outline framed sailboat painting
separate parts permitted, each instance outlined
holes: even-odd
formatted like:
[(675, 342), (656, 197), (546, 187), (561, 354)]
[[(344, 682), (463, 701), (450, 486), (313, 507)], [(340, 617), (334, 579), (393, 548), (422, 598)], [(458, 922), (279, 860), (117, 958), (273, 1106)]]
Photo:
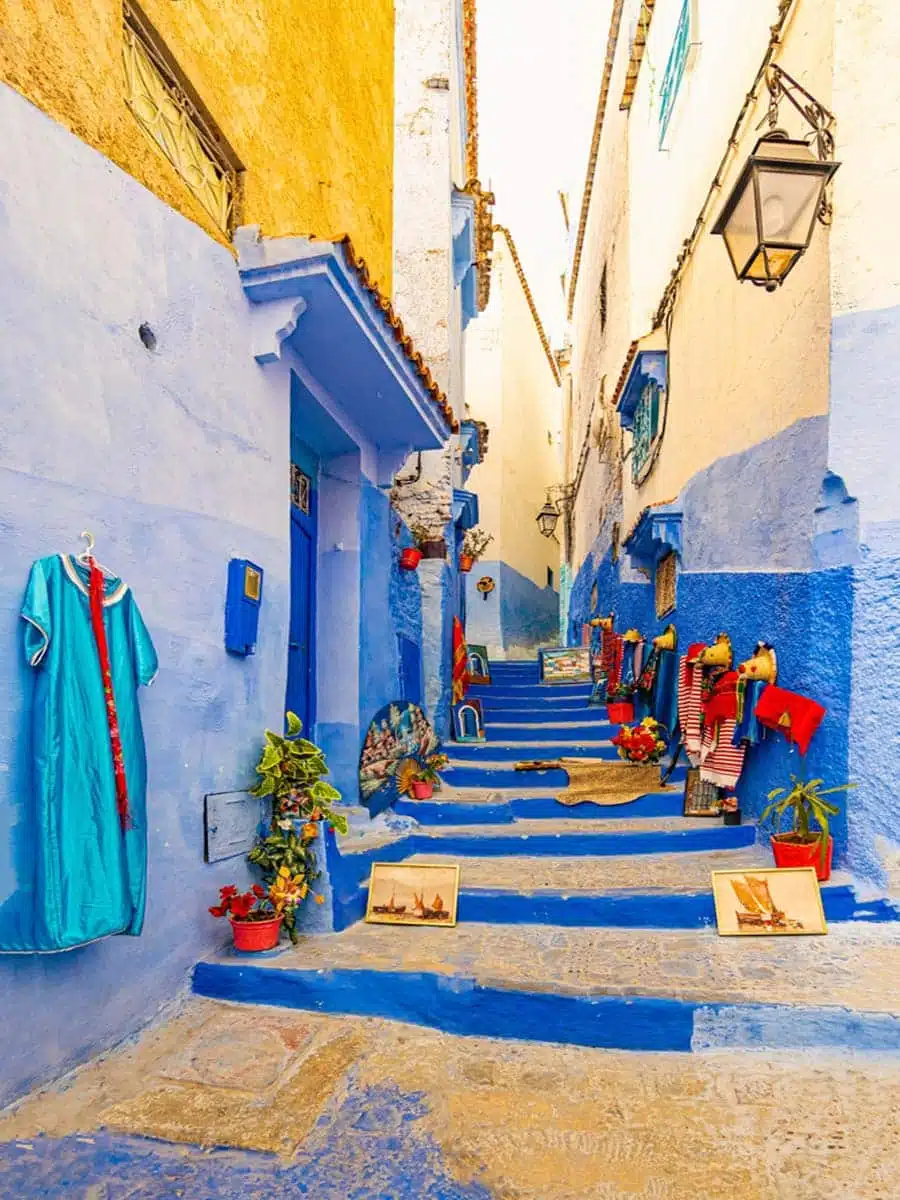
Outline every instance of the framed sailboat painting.
[(376, 863), (372, 865), (365, 922), (382, 924), (451, 927), (456, 926), (459, 886), (459, 865)]
[(827, 929), (820, 891), (814, 867), (802, 868), (765, 868), (711, 872), (718, 933), (723, 936), (811, 935), (827, 934)]

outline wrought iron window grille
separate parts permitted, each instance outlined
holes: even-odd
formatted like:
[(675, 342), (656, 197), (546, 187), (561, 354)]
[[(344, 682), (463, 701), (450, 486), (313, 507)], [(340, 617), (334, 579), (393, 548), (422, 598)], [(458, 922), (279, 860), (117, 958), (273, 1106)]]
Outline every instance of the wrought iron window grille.
[(144, 133), (163, 153), (192, 193), (223, 232), (230, 235), (236, 223), (242, 164), (209, 112), (157, 32), (135, 0), (123, 0), (123, 54), (127, 104)]

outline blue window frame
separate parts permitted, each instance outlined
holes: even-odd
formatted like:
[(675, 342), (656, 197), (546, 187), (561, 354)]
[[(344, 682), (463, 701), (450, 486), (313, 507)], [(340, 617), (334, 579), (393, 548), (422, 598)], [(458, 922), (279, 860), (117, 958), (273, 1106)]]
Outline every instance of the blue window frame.
[(632, 465), (632, 478), (635, 483), (641, 482), (647, 472), (660, 430), (662, 389), (656, 380), (648, 379), (643, 388), (634, 415)]
[(663, 148), (677, 98), (685, 73), (691, 42), (691, 8), (692, 0), (684, 0), (666, 65), (660, 92), (659, 135), (659, 149)]

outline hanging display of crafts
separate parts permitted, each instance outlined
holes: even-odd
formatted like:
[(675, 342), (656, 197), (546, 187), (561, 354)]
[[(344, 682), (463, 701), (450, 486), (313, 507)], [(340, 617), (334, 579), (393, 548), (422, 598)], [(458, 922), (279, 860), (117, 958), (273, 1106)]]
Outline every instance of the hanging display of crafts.
[(419, 706), (405, 701), (397, 701), (386, 706), (377, 712), (368, 729), (361, 752), (359, 774), (360, 794), (372, 817), (388, 808), (409, 790), (415, 766), (439, 750), (440, 742), (425, 714)]

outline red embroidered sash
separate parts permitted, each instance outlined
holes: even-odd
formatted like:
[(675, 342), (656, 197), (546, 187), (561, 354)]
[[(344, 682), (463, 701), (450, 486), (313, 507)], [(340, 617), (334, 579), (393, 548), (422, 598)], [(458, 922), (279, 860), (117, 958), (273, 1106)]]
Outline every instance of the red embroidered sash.
[(114, 771), (117, 809), (123, 831), (130, 827), (130, 819), (124, 761), (118, 720), (112, 683), (110, 659), (103, 614), (104, 578), (95, 561), (90, 558), (89, 563), (90, 580), (89, 590), (91, 621), (101, 669)]

